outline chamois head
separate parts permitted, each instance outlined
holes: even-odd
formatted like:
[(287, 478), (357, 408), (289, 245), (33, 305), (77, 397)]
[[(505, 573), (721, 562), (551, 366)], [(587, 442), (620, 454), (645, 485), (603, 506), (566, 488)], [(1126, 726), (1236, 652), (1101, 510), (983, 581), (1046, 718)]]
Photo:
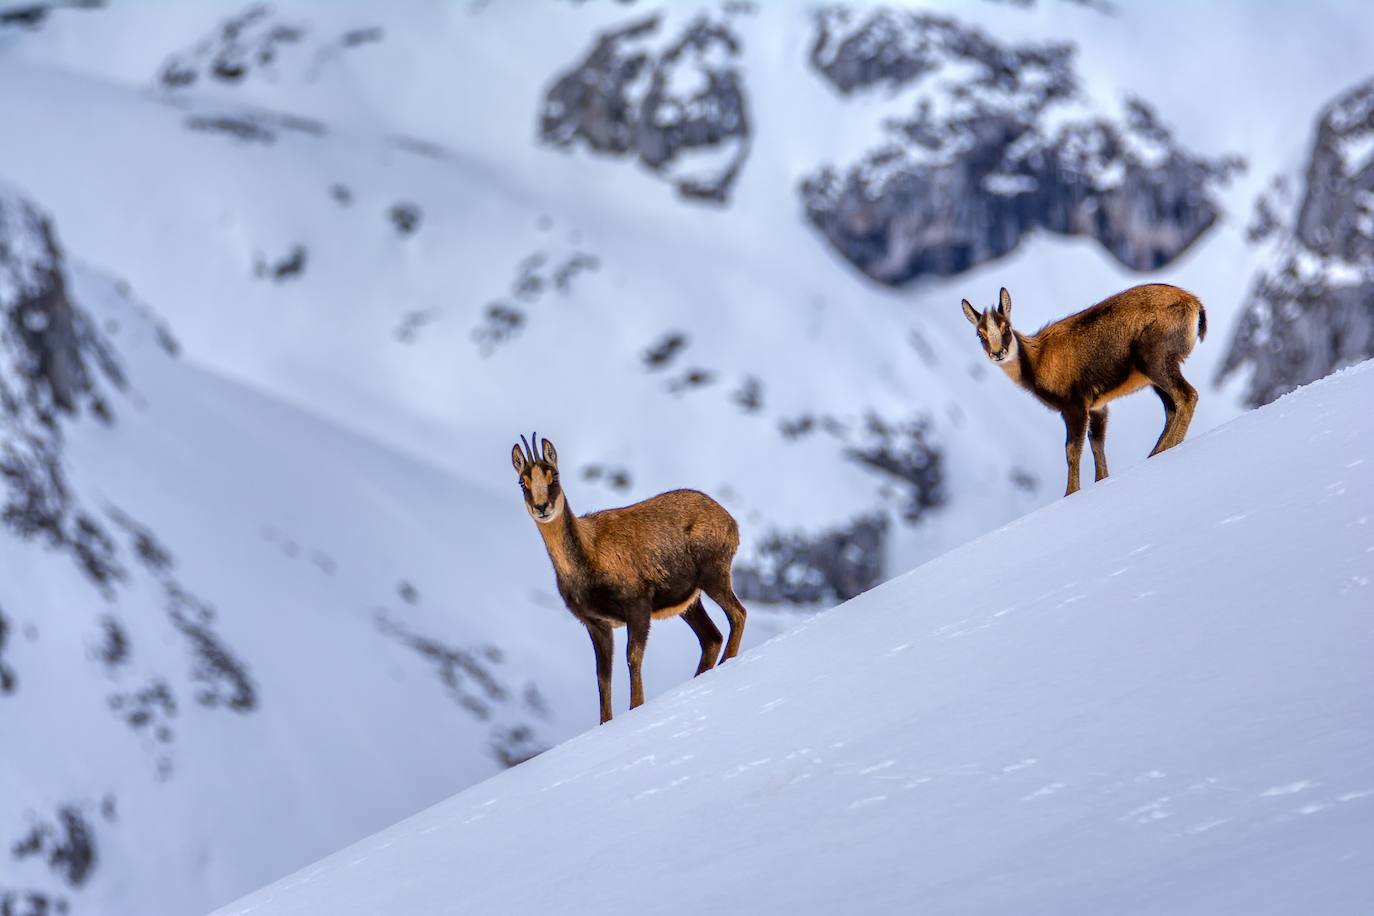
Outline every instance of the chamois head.
[[(533, 447), (522, 435), (521, 442), (513, 446), (511, 455), (513, 465), (518, 475), (527, 510), (536, 521), (542, 524), (552, 523), (565, 508), (565, 499), (559, 480), (556, 451), (552, 443), (546, 439), (542, 441), (541, 455), (537, 457)], [(540, 441), (536, 433), (531, 437), (536, 446)]]
[(1010, 318), (1011, 298), (1006, 288), (1001, 288), (999, 305), (980, 314), (967, 299), (962, 300), (963, 311), (968, 321), (976, 327), (980, 342), (989, 359), (996, 363), (1001, 364), (1016, 358), (1018, 344), (1012, 329)]

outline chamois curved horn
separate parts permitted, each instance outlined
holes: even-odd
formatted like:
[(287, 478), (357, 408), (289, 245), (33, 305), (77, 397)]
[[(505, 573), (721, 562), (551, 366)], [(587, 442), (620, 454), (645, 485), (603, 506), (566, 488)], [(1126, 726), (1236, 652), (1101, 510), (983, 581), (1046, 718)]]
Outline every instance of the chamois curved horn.
[(533, 464), (534, 460), (532, 451), (529, 444), (526, 440), (524, 435), (521, 433), (521, 441), (528, 463)]
[(537, 432), (532, 432), (531, 437), (532, 460), (541, 462), (542, 458), (538, 450), (538, 444), (539, 442)]

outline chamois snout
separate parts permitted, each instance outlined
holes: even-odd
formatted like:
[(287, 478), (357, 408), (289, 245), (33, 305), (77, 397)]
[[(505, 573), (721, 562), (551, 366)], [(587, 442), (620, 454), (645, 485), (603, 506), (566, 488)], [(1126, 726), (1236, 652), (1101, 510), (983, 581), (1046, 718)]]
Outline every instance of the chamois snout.
[(559, 480), (556, 450), (548, 440), (543, 441), (543, 455), (537, 457), (522, 435), (521, 442), (514, 446), (512, 452), (512, 463), (517, 472), (520, 485), (527, 510), (537, 523), (546, 524), (553, 522), (564, 509), (565, 500)]

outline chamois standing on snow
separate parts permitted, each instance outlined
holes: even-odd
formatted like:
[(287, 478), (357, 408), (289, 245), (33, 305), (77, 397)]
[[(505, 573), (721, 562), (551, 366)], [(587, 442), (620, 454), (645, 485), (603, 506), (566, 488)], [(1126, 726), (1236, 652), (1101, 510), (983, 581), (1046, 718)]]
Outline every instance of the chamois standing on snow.
[(1198, 339), (1205, 338), (1207, 327), (1205, 308), (1193, 294), (1165, 283), (1132, 287), (1089, 308), (1047, 325), (1033, 335), (1023, 335), (1011, 328), (1011, 299), (1006, 288), (1001, 288), (999, 305), (980, 314), (966, 299), (961, 302), (965, 317), (975, 326), (984, 352), (1011, 380), (1060, 413), (1066, 426), (1067, 496), (1079, 489), (1079, 467), (1085, 431), (1089, 431), (1097, 481), (1108, 477), (1105, 442), (1109, 402), (1150, 385), (1164, 404), (1167, 420), (1151, 456), (1182, 442), (1199, 397), (1179, 369)]
[(522, 436), (510, 453), (529, 513), (535, 521), (555, 570), (557, 587), (568, 609), (586, 626), (594, 648), (602, 724), (612, 719), (612, 683), (613, 627), (627, 626), (632, 710), (643, 703), (642, 663), (651, 620), (681, 615), (700, 641), (701, 655), (697, 675), (715, 666), (722, 643), (721, 634), (705, 611), (700, 596), (703, 591), (726, 612), (730, 626), (721, 662), (737, 655), (747, 614), (732, 588), (732, 561), (739, 544), (738, 525), (728, 511), (707, 495), (693, 490), (672, 490), (630, 506), (575, 516), (569, 507), (559, 480), (557, 452), (546, 438), (538, 456)]

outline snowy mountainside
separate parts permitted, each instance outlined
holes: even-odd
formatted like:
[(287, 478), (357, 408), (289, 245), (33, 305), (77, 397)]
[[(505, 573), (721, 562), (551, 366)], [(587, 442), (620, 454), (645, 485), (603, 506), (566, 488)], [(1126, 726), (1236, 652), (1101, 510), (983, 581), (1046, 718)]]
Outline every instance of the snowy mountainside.
[(916, 907), (942, 913), (1364, 913), (1374, 892), (1374, 714), (1370, 707), (1374, 561), (1373, 364), (1367, 362), (1218, 428), (1096, 488), (1049, 506), (850, 601), (616, 720), (217, 911), (221, 914), (548, 912), (593, 899), (598, 912), (890, 913)]
[[(920, 103), (952, 104), (987, 74), (958, 60), (927, 80), (842, 94), (810, 59), (820, 26), (813, 9), (774, 3), (465, 2), (73, 3), (0, 0), (0, 178), (52, 222), (75, 315), (71, 335), (23, 331), (80, 357), (91, 382), (76, 415), (47, 422), (30, 405), (0, 430), (0, 446), (48, 475), (64, 536), (54, 542), (0, 527), (0, 735), (20, 735), (26, 752), (0, 760), (0, 899), (88, 912), (187, 912), (215, 905), (593, 724), (586, 637), (557, 604), (546, 559), (520, 503), (506, 455), (517, 431), (536, 427), (558, 443), (573, 508), (585, 512), (687, 485), (713, 492), (742, 522), (739, 575), (755, 644), (800, 618), (767, 602), (833, 603), (1057, 498), (1063, 468), (1060, 423), (987, 367), (956, 305), (1010, 286), (1027, 329), (1143, 279), (1180, 283), (1207, 302), (1213, 332), (1185, 369), (1200, 388), (1220, 363), (1247, 282), (1273, 253), (1246, 244), (1245, 213), (1273, 173), (1301, 165), (1319, 108), (1367, 73), (1368, 13), (1345, 3), (1273, 2), (1262, 22), (1239, 0), (1167, 14), (1123, 4), (1110, 15), (1063, 2), (890, 4), (951, 18), (1000, 54), (1071, 43), (1076, 115), (1123, 126), (1128, 96), (1144, 100), (1184, 154), (1203, 164), (1244, 157), (1247, 171), (1195, 187), (1208, 204), (1160, 231), (1209, 225), (1160, 270), (1134, 271), (1092, 234), (1051, 234), (1023, 220), (1016, 245), (949, 278), (923, 274), (897, 289), (873, 283), (807, 219), (806, 178), (864, 161)], [(1145, 394), (1113, 407), (1112, 468), (1140, 462), (1160, 429), (1159, 404)], [(684, 680), (696, 649), (686, 626), (656, 625), (647, 670), (651, 695)], [(1204, 389), (1195, 434), (1236, 415), (1239, 391)], [(601, 36), (652, 17), (656, 23), (588, 69)], [(568, 124), (550, 104), (565, 98), (610, 111)], [(29, 370), (1, 358), (0, 386), (24, 387)], [(265, 811), (289, 814), (268, 840), (258, 828)], [(1003, 214), (978, 192), (964, 212)], [(610, 84), (578, 95), (579, 73)], [(1050, 136), (1059, 122), (1041, 115), (1031, 133)]]
[[(102, 382), (103, 416), (33, 422), (20, 434), (5, 426), (0, 499), (8, 499), (0, 537), (0, 732), (8, 737), (0, 772), (0, 904), (14, 912), (179, 913), (206, 909), (539, 751), (596, 722), (595, 685), (585, 634), (558, 602), (542, 548), (513, 482), (495, 492), (178, 359), (168, 329), (118, 281), (66, 257), (56, 259), (10, 235), (0, 250), (31, 255), (59, 271), (63, 302), (118, 364), (120, 387)], [(678, 682), (695, 666), (696, 644), (687, 626), (658, 625), (645, 673), (651, 693)], [(750, 645), (778, 632), (792, 615), (761, 610), (750, 621)], [(41, 211), (19, 197), (5, 197), (6, 219), (22, 204), (30, 227), (43, 226)], [(629, 690), (618, 670), (616, 691), (623, 709)], [(33, 441), (38, 464), (14, 449)]]
[[(1309, 116), (1358, 64), (1352, 55), (1330, 53), (1331, 68), (1262, 103), (1238, 84), (1224, 97), (1237, 119), (1200, 118), (1179, 87), (1235, 62), (1224, 47), (1199, 56), (1195, 37), (1130, 8), (1108, 14), (1071, 5), (932, 4), (933, 14), (955, 21), (948, 46), (972, 45), (983, 57), (950, 58), (938, 79), (841, 95), (811, 58), (826, 21), (790, 4), (521, 4), (209, 3), (180, 7), (134, 2), (51, 14), (41, 29), (0, 32), (0, 104), (26, 142), (0, 151), (0, 170), (53, 210), (76, 251), (124, 276), (173, 322), (191, 360), (498, 488), (505, 471), (489, 457), (517, 429), (542, 426), (593, 487), (575, 504), (588, 509), (686, 483), (719, 493), (746, 522), (745, 558), (764, 596), (787, 592), (781, 564), (838, 598), (1053, 498), (1062, 469), (1056, 421), (984, 368), (955, 306), (964, 295), (983, 303), (1008, 284), (1031, 326), (1144, 279), (1176, 282), (1201, 295), (1221, 338), (1257, 257), (1242, 241), (1249, 196), (1303, 141), (1249, 143), (1236, 121), (1264, 131), (1273, 112)], [(1142, 98), (1187, 154), (1213, 164), (1237, 154), (1249, 163), (1194, 220), (1160, 232), (1207, 230), (1161, 271), (1131, 271), (1099, 243), (1015, 228), (1016, 250), (947, 279), (929, 276), (895, 293), (869, 285), (807, 220), (804, 185), (823, 168), (862, 161), (923, 98), (951, 104), (981, 85), (968, 61), (1010, 59), (1044, 45), (1067, 46), (1075, 114), (1121, 122), (1127, 96)], [(656, 26), (585, 75), (616, 87), (581, 99), (596, 111), (637, 110), (660, 130), (649, 140), (639, 120), (587, 118), (572, 136), (549, 127), (549, 107), (607, 34), (650, 19)], [(1345, 39), (1339, 8), (1322, 20), (1278, 8), (1297, 43), (1270, 42), (1247, 31), (1244, 51), (1282, 66), (1298, 43), (1305, 53)], [(1114, 467), (1142, 458), (1158, 431), (1159, 407), (1142, 397), (1115, 412)], [(742, 155), (721, 204), (681, 199), (668, 182)], [(824, 569), (805, 559), (827, 540), (862, 545), (863, 562)], [(998, 111), (1050, 137), (1056, 120), (1022, 108), (1015, 93)], [(1213, 31), (1239, 28), (1250, 15), (1242, 4), (1199, 15)], [(1199, 429), (1235, 415), (1231, 393), (1204, 398)], [(1171, 70), (1146, 64), (1166, 36), (1181, 58)], [(1198, 378), (1210, 377), (1221, 348), (1205, 346), (1192, 359)], [(747, 123), (747, 150), (735, 128), (737, 91)], [(967, 212), (1001, 220), (1002, 209), (975, 204)], [(685, 342), (659, 364), (651, 356), (676, 339)], [(852, 4), (857, 23), (876, 5)], [(634, 130), (635, 151), (615, 154)], [(776, 557), (763, 547), (796, 544)]]

